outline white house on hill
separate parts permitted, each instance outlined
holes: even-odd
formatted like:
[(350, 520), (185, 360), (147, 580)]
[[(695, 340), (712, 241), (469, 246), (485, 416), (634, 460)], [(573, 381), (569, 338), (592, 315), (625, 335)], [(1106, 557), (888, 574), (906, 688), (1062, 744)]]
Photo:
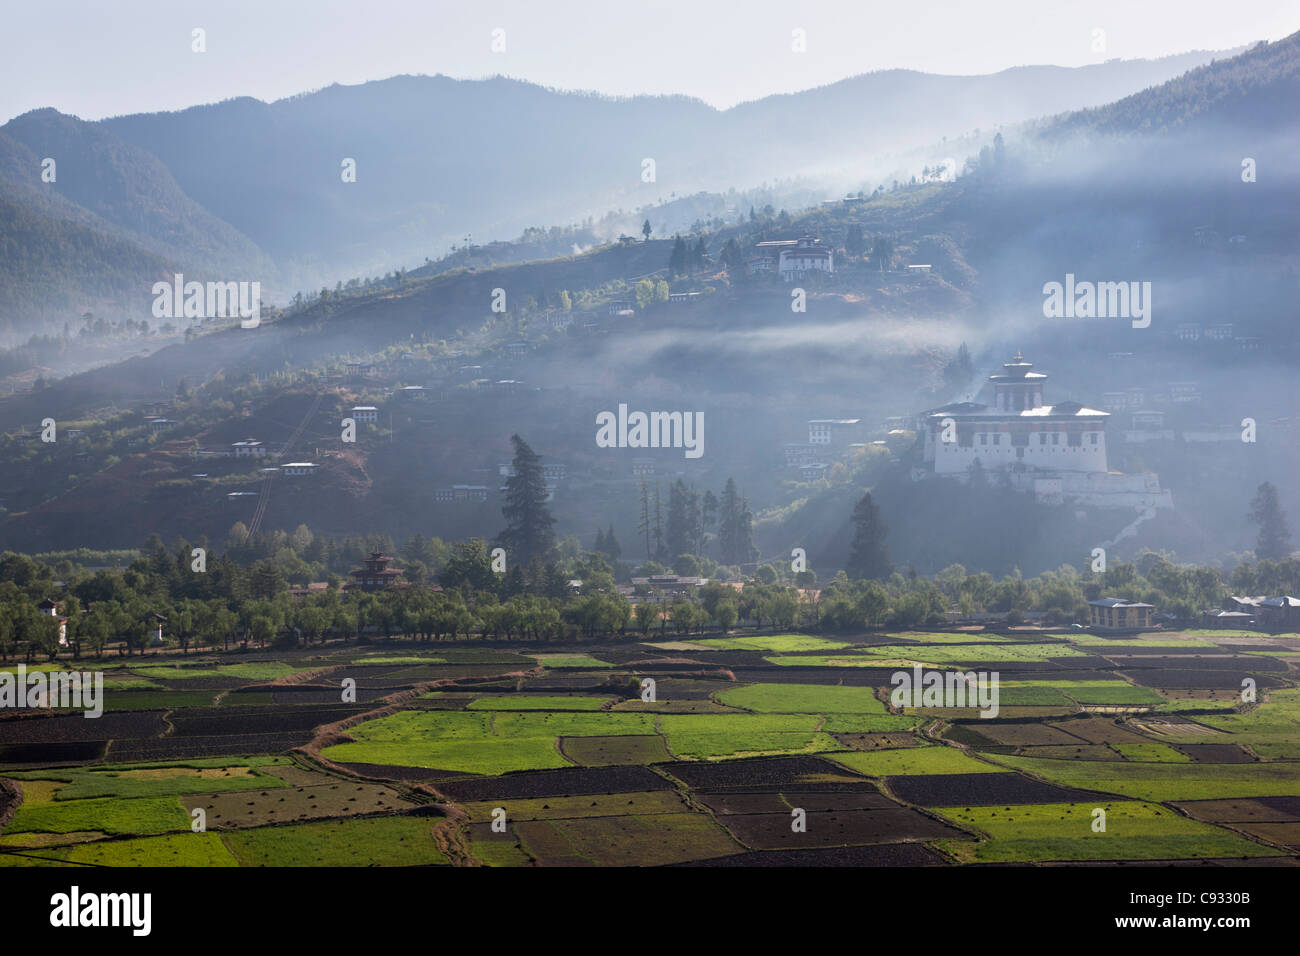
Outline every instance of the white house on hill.
[(784, 281), (793, 281), (811, 272), (833, 273), (833, 255), (829, 248), (821, 244), (820, 239), (812, 236), (803, 236), (792, 240), (768, 240), (756, 244), (757, 255), (749, 260), (748, 265), (751, 272), (777, 272)]
[(811, 272), (821, 271), (828, 274), (833, 273), (833, 255), (829, 249), (821, 246), (820, 241), (810, 236), (799, 237), (792, 247), (781, 249), (778, 268), (781, 278), (785, 281), (793, 281)]

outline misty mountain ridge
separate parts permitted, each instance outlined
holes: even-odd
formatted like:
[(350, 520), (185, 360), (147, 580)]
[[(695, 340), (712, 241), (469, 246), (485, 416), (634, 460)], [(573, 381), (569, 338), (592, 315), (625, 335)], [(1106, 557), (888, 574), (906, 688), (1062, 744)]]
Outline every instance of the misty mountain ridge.
[[(0, 196), (23, 206), (30, 260), (51, 259), (50, 267), (31, 273), (7, 269), (0, 282), (10, 288), (0, 320), (17, 333), (48, 311), (35, 305), (45, 295), (78, 309), (118, 304), (137, 315), (148, 296), (129, 292), (135, 281), (145, 288), (172, 269), (193, 277), (257, 277), (269, 299), (283, 301), (294, 291), (433, 258), (471, 233), (479, 240), (512, 238), (530, 226), (574, 222), (618, 208), (633, 209), (704, 191), (722, 191), (801, 177), (829, 177), (835, 188), (859, 188), (887, 154), (969, 131), (1110, 101), (1212, 58), (1212, 53), (1196, 52), (1154, 60), (1113, 61), (1080, 68), (1020, 67), (985, 76), (954, 77), (895, 70), (864, 74), (814, 89), (763, 98), (722, 111), (685, 96), (612, 97), (554, 90), (513, 79), (456, 80), (445, 76), (399, 76), (354, 86), (336, 85), (269, 103), (245, 97), (168, 113), (138, 114), (88, 122), (47, 109), (28, 112), (1, 127)], [(126, 242), (142, 251), (121, 257), (127, 294), (88, 280), (85, 271), (64, 258), (65, 240), (41, 247), (37, 232), (67, 232), (68, 226), (30, 227), (34, 217), (68, 221), (114, 239), (78, 242), (113, 249)], [(55, 156), (60, 174), (53, 185), (40, 182), (40, 158)], [(357, 182), (341, 182), (341, 162), (356, 159)], [(642, 160), (655, 160), (656, 182), (642, 182)]]

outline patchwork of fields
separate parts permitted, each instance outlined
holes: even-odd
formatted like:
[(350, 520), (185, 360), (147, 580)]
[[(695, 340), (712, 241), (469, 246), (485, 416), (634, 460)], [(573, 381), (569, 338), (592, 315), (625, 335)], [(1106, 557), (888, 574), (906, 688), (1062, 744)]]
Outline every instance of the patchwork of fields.
[[(1300, 862), (1300, 637), (1158, 634), (1121, 637), (1013, 632), (893, 633), (835, 640), (797, 634), (541, 647), (506, 643), (356, 645), (229, 655), (105, 660), (105, 712), (96, 720), (57, 710), (11, 711), (0, 722), (0, 866), (869, 865), (1047, 864), (1092, 861), (1244, 861), (1290, 866)], [(982, 718), (977, 707), (893, 706), (890, 677), (917, 664), (946, 671), (998, 673), (997, 717)], [(1258, 700), (1242, 702), (1243, 680), (1257, 688)]]

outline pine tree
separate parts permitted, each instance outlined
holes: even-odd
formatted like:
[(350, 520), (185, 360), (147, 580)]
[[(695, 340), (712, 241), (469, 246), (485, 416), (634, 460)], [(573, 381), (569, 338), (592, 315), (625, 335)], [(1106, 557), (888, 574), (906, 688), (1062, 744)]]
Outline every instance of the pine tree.
[(515, 450), (513, 465), (514, 475), (506, 481), (506, 500), (502, 510), (507, 525), (498, 537), (498, 543), (506, 549), (514, 563), (526, 563), (535, 558), (545, 559), (555, 546), (554, 519), (545, 503), (548, 493), (540, 458), (520, 436), (513, 434), (511, 441)]
[(648, 484), (643, 478), (641, 483), (640, 506), (640, 517), (636, 528), (638, 535), (644, 536), (646, 559), (648, 563), (651, 559), (650, 536), (651, 526), (649, 510), (649, 501)]
[(683, 275), (687, 270), (687, 259), (688, 253), (686, 244), (680, 235), (676, 235), (674, 245), (670, 255), (669, 266), (669, 271), (674, 275)]
[(683, 481), (679, 478), (670, 485), (666, 535), (666, 547), (672, 561), (684, 553), (693, 552), (691, 538), (689, 497), (690, 493)]
[(753, 543), (753, 514), (749, 506), (747, 498), (741, 498), (740, 517), (738, 528), (738, 551), (741, 563), (749, 563), (758, 557), (758, 552)]
[(605, 554), (607, 551), (607, 545), (603, 529), (598, 529), (593, 549), (596, 553)]
[(867, 492), (859, 501), (853, 511), (855, 533), (846, 570), (850, 577), (857, 579), (867, 578), (880, 579), (888, 576), (892, 569), (884, 544), (884, 539), (888, 533), (888, 528), (881, 519), (878, 507)]
[(849, 227), (845, 242), (845, 251), (848, 256), (855, 258), (860, 257), (865, 249), (865, 240), (862, 228), (859, 224), (854, 224)]
[(252, 570), (250, 585), (253, 596), (260, 599), (268, 600), (272, 599), (287, 586), (283, 576), (278, 567), (271, 560), (262, 560)]
[(965, 389), (970, 383), (974, 375), (974, 368), (968, 347), (963, 341), (954, 358), (947, 363), (943, 370), (944, 381), (949, 390)]
[(693, 489), (688, 492), (686, 504), (686, 517), (689, 537), (688, 541), (690, 553), (697, 556), (701, 555), (704, 541), (704, 535), (702, 511), (700, 494)]
[(722, 265), (727, 271), (730, 276), (740, 273), (744, 267), (744, 261), (741, 247), (733, 236), (723, 246), (719, 257)]
[(723, 564), (735, 563), (735, 550), (738, 531), (739, 513), (739, 500), (734, 479), (728, 478), (720, 499), (719, 507), (718, 538), (719, 553)]
[(724, 564), (741, 564), (749, 562), (755, 555), (752, 538), (752, 516), (746, 500), (740, 497), (733, 478), (729, 478), (723, 490), (719, 506), (719, 522), (718, 541), (721, 559)]
[(871, 254), (873, 260), (878, 266), (879, 270), (883, 272), (892, 268), (892, 261), (894, 253), (894, 247), (891, 240), (883, 236), (879, 236), (874, 241)]
[(616, 565), (621, 555), (621, 548), (615, 536), (613, 527), (611, 522), (605, 537), (606, 548), (605, 552), (610, 559), (612, 565)]
[(1249, 521), (1260, 526), (1255, 550), (1257, 559), (1284, 560), (1290, 553), (1291, 533), (1279, 501), (1276, 487), (1270, 482), (1264, 482), (1258, 486), (1256, 494), (1250, 504)]
[(653, 531), (655, 543), (654, 556), (656, 561), (662, 564), (670, 563), (666, 552), (663, 529), (661, 499), (659, 486), (657, 481), (656, 483), (654, 498), (654, 527)]

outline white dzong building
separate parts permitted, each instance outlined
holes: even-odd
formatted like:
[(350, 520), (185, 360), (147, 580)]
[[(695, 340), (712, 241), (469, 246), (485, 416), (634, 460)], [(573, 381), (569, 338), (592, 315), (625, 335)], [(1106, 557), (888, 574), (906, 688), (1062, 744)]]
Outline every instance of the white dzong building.
[(1049, 405), (1044, 403), (1044, 385), (1048, 377), (1018, 354), (988, 379), (994, 390), (992, 406), (970, 402), (953, 403), (921, 414), (918, 430), (922, 436), (924, 467), (916, 477), (932, 475), (966, 479), (977, 460), (987, 474), (1001, 473), (1019, 490), (1033, 491), (1037, 500), (1051, 505), (1070, 501), (1093, 506), (1139, 509), (1172, 508), (1170, 492), (1160, 490), (1158, 477), (1152, 473), (1126, 475), (1108, 470), (1106, 450), (1106, 424), (1111, 414), (1070, 401)]

